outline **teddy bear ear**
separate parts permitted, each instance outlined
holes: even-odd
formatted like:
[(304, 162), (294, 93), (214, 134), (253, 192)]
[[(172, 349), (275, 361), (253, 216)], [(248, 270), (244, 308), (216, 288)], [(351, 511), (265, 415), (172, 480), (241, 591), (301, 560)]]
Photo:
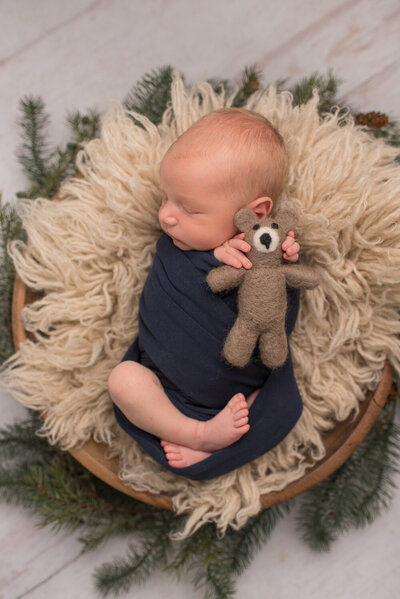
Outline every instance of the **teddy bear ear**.
[(248, 208), (242, 208), (235, 214), (234, 221), (235, 224), (241, 232), (247, 232), (252, 226), (258, 222), (258, 218), (256, 214), (252, 210)]
[(281, 222), (282, 228), (288, 231), (295, 228), (297, 224), (298, 220), (298, 214), (293, 208), (289, 207), (283, 207), (276, 213), (276, 217)]

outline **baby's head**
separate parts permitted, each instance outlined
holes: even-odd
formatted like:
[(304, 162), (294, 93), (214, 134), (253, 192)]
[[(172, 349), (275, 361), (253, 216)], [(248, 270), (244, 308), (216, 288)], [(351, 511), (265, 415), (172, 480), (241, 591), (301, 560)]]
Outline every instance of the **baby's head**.
[(184, 250), (210, 250), (220, 245), (237, 233), (233, 220), (236, 212), (243, 207), (249, 207), (261, 218), (265, 218), (277, 203), (287, 177), (288, 163), (286, 151), (281, 136), (263, 116), (245, 109), (227, 108), (210, 113), (195, 123), (173, 143), (162, 160), (160, 172), (163, 198), (159, 213), (160, 224), (165, 232), (170, 235), (177, 247)]

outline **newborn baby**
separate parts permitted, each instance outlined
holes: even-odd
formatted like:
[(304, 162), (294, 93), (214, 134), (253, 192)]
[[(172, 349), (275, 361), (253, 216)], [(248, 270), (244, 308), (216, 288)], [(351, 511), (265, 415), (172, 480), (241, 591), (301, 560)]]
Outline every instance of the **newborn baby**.
[[(158, 220), (165, 234), (159, 240), (152, 270), (146, 282), (140, 301), (139, 336), (109, 376), (109, 389), (118, 423), (161, 464), (173, 471), (196, 480), (214, 477), (242, 465), (272, 448), (286, 436), (299, 418), (302, 407), (289, 358), (282, 368), (272, 372), (263, 366), (256, 352), (249, 366), (241, 369), (230, 366), (222, 358), (223, 342), (235, 319), (237, 308), (235, 290), (220, 297), (212, 295), (205, 282), (208, 271), (221, 263), (248, 269), (253, 266), (245, 254), (251, 249), (234, 225), (234, 216), (241, 207), (250, 208), (258, 218), (265, 218), (278, 203), (287, 176), (288, 164), (286, 151), (281, 136), (263, 116), (246, 110), (233, 108), (214, 111), (196, 122), (170, 147), (162, 161), (160, 171), (162, 197)], [(287, 334), (293, 329), (298, 309), (298, 293), (288, 289)], [(285, 259), (297, 262), (299, 247), (290, 231), (282, 246)]]

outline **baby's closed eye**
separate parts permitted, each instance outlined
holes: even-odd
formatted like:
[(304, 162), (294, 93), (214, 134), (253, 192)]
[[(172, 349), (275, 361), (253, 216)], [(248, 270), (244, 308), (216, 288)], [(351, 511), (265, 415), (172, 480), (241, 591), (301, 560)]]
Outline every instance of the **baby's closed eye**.
[(202, 212), (201, 211), (196, 209), (189, 206), (182, 205), (182, 208), (185, 213), (189, 215), (195, 215), (202, 214)]

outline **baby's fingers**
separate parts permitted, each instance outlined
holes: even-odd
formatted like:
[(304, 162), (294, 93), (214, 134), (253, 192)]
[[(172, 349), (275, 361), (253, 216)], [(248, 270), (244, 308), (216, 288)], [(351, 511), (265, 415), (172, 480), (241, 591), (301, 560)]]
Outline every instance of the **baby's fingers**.
[(251, 248), (250, 244), (240, 238), (237, 237), (230, 239), (227, 243), (229, 247), (242, 252), (248, 252), (252, 249)]
[(297, 261), (299, 257), (298, 251), (299, 253), (300, 246), (296, 243), (289, 247), (283, 255), (284, 259), (285, 259), (291, 262), (297, 262)]
[(284, 244), (283, 248), (289, 256), (291, 256), (299, 252), (300, 248), (299, 244), (296, 242), (294, 242), (290, 244)]
[(253, 266), (251, 262), (243, 252), (232, 247), (229, 247), (229, 248), (228, 252), (230, 257), (235, 262), (232, 265), (239, 268), (243, 266), (244, 268), (249, 269)]
[(284, 251), (288, 249), (296, 243), (294, 237), (291, 235), (292, 231), (289, 231), (283, 243), (282, 244), (282, 250), (284, 250)]

